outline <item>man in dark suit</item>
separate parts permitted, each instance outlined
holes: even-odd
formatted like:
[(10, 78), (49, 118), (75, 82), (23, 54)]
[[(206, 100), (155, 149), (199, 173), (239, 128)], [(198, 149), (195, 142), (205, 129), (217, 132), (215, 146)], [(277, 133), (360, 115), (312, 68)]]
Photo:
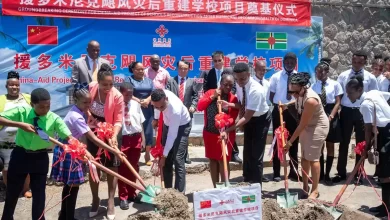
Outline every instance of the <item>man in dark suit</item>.
[(88, 55), (84, 57), (79, 58), (75, 60), (75, 63), (72, 69), (72, 84), (81, 83), (89, 83), (93, 81), (97, 81), (97, 73), (101, 65), (104, 63), (111, 65), (109, 61), (105, 59), (99, 57), (100, 55), (100, 45), (97, 41), (92, 40), (88, 44), (87, 48), (86, 48)]
[[(215, 51), (212, 55), (213, 62), (214, 68), (208, 71), (202, 73), (201, 76), (203, 79), (203, 91), (206, 92), (210, 89), (214, 89), (219, 88), (222, 75), (227, 74), (233, 74), (233, 70), (230, 68), (224, 68), (224, 55), (222, 51)], [(233, 153), (232, 151), (233, 156), (231, 157), (231, 161), (235, 162), (242, 163), (241, 157), (240, 159), (239, 156), (239, 151), (238, 147), (236, 143), (234, 143), (233, 148)], [(232, 93), (235, 94), (236, 90), (236, 86), (234, 85), (232, 89)]]
[[(186, 61), (182, 60), (177, 62), (178, 72), (178, 76), (169, 79), (165, 88), (170, 91), (180, 98), (180, 99), (187, 108), (190, 114), (191, 119), (193, 118), (193, 114), (196, 110), (198, 101), (198, 87), (196, 82), (191, 78), (187, 77), (190, 67), (190, 63)], [(188, 142), (187, 144), (186, 163), (191, 165), (191, 160), (189, 159), (188, 150)]]

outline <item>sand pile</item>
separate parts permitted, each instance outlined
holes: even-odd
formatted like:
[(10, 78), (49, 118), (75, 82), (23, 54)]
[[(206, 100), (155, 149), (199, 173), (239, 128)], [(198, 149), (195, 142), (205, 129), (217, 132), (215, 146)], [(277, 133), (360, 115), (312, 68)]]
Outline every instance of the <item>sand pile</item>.
[[(303, 220), (301, 219), (310, 220), (335, 220), (330, 213), (329, 213), (318, 204), (308, 200), (299, 200), (298, 205), (289, 209), (282, 209), (277, 203), (275, 199), (267, 199), (263, 201), (263, 205), (262, 209), (263, 213), (263, 220)], [(366, 216), (361, 213), (347, 209), (346, 207), (343, 207), (343, 214), (340, 218), (340, 220), (368, 220), (375, 219)]]
[(188, 198), (184, 195), (176, 190), (172, 189), (163, 189), (159, 195), (155, 199), (155, 204), (156, 208), (160, 211), (159, 213), (153, 212), (147, 212), (138, 214), (133, 216), (129, 216), (128, 220), (193, 220), (193, 213), (189, 209), (188, 202)]

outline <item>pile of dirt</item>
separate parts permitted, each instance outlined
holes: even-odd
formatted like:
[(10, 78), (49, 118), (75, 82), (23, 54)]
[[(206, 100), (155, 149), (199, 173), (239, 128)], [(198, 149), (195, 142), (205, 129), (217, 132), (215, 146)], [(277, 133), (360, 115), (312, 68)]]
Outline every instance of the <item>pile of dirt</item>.
[[(188, 198), (181, 193), (173, 189), (163, 189), (161, 193), (155, 198), (155, 205), (159, 212), (146, 212), (131, 216), (129, 216), (128, 220), (193, 220), (193, 214), (188, 205)], [(299, 200), (297, 206), (288, 209), (284, 209), (280, 207), (275, 199), (264, 199), (262, 207), (262, 212), (263, 220), (332, 220), (334, 219), (331, 214), (324, 209), (319, 203), (308, 200)], [(337, 207), (344, 212), (343, 213), (339, 220), (368, 220), (375, 219), (366, 216), (360, 212), (351, 210), (344, 206)], [(251, 184), (245, 183), (239, 183), (239, 186), (245, 186)], [(231, 187), (238, 186), (236, 185)]]
[[(334, 219), (330, 213), (328, 212), (317, 203), (315, 203), (309, 200), (302, 200), (298, 201), (298, 205), (294, 207), (288, 209), (284, 209), (279, 206), (275, 199), (266, 199), (263, 202), (262, 212), (263, 220), (299, 220), (303, 219), (308, 220), (332, 220)], [(343, 213), (339, 220), (368, 220), (373, 219), (366, 216), (361, 213), (347, 209), (346, 207), (343, 207)]]
[(153, 212), (147, 212), (138, 214), (133, 216), (129, 216), (128, 220), (193, 220), (193, 214), (190, 210), (188, 204), (188, 198), (183, 194), (174, 189), (163, 189), (157, 197), (155, 198), (154, 203), (159, 213)]

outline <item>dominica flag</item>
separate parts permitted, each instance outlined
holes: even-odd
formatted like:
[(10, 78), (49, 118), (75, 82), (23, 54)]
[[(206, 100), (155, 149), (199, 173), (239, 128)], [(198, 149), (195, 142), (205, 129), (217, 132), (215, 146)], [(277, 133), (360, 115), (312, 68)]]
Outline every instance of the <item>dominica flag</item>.
[(275, 50), (286, 50), (287, 48), (287, 33), (279, 32), (256, 32), (256, 49), (265, 49), (270, 50), (268, 49)]
[(242, 196), (242, 202), (243, 204), (248, 203), (252, 203), (256, 201), (255, 196), (256, 195), (251, 195), (249, 196)]

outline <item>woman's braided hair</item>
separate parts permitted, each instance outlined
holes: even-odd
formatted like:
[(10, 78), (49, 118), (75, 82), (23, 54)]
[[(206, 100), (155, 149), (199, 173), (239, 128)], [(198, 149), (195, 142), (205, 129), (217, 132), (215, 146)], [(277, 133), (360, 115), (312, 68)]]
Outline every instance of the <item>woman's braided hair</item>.
[(310, 81), (311, 77), (309, 73), (305, 72), (299, 72), (291, 75), (290, 79), (290, 83), (302, 86), (310, 86)]

